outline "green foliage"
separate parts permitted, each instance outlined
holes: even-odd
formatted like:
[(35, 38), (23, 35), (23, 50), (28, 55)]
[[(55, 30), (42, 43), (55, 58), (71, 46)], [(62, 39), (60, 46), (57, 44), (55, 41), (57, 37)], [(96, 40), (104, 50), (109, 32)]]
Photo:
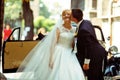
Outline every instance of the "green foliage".
[(19, 17), (19, 13), (20, 13), (22, 8), (21, 7), (22, 2), (21, 1), (23, 0), (7, 0), (5, 3), (5, 12), (4, 10), (5, 14), (4, 13), (5, 17), (5, 20), (10, 19), (14, 20), (15, 19)]
[(46, 17), (40, 16), (34, 20), (34, 27), (38, 29), (42, 27), (43, 27), (48, 31), (50, 31), (55, 23), (55, 21), (50, 19), (48, 19), (44, 18)]
[(55, 23), (55, 21), (50, 19), (46, 19), (43, 24), (44, 27), (45, 25), (45, 28), (49, 31), (50, 31)]
[(45, 17), (41, 16), (37, 17), (34, 21), (34, 27), (38, 29), (39, 28), (43, 26), (43, 23), (45, 19)]
[(22, 13), (21, 3), (22, 5), (22, 0), (7, 0), (5, 1), (4, 10), (4, 22), (5, 24), (8, 23), (12, 26), (10, 27), (14, 27), (13, 28), (17, 25), (15, 25), (17, 20), (18, 20), (20, 15), (19, 14), (21, 11)]
[(40, 16), (44, 16), (46, 18), (50, 18), (48, 17), (52, 14), (48, 11), (48, 9), (44, 3), (40, 0), (40, 13), (39, 14)]

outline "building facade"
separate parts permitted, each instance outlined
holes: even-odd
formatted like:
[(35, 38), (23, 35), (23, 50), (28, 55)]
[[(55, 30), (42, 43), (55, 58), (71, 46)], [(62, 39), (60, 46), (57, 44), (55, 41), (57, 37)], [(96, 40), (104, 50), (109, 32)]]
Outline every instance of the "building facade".
[[(79, 8), (83, 10), (84, 14), (84, 18), (90, 20), (91, 20), (91, 21), (94, 25), (98, 25), (101, 26), (101, 27), (103, 31), (106, 42), (107, 45), (110, 46), (114, 45), (118, 46), (118, 47), (120, 51), (120, 36), (117, 34), (120, 34), (120, 30), (119, 32), (120, 28), (120, 0), (71, 0), (71, 8)], [(108, 40), (109, 39), (111, 40)]]

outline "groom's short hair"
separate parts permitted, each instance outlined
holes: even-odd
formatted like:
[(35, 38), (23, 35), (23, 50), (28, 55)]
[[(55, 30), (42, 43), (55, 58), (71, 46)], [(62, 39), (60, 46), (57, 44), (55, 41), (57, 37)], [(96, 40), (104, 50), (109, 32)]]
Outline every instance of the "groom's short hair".
[(79, 21), (83, 19), (83, 13), (81, 9), (72, 9), (72, 16), (78, 20)]

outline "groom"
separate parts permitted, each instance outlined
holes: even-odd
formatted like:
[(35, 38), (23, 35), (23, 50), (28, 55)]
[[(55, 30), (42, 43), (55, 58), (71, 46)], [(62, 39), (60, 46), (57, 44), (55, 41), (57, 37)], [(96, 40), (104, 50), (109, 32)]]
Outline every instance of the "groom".
[(83, 20), (83, 12), (79, 9), (72, 9), (72, 11), (71, 20), (75, 22), (76, 24), (77, 22), (77, 45), (76, 43), (77, 47), (77, 53), (76, 55), (81, 66), (82, 66), (83, 70), (85, 73), (85, 74), (88, 78), (88, 80), (104, 80), (103, 77), (103, 71), (102, 73), (103, 66), (103, 62), (105, 58), (106, 60), (107, 53), (104, 48), (100, 45), (96, 37), (94, 29), (90, 21), (86, 20)]

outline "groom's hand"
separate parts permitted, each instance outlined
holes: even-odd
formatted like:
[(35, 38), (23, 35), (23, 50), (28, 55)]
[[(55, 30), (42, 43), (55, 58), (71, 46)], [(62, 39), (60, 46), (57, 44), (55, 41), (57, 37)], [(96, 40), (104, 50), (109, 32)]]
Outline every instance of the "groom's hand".
[(83, 64), (83, 68), (84, 70), (88, 70), (89, 68), (89, 64)]

